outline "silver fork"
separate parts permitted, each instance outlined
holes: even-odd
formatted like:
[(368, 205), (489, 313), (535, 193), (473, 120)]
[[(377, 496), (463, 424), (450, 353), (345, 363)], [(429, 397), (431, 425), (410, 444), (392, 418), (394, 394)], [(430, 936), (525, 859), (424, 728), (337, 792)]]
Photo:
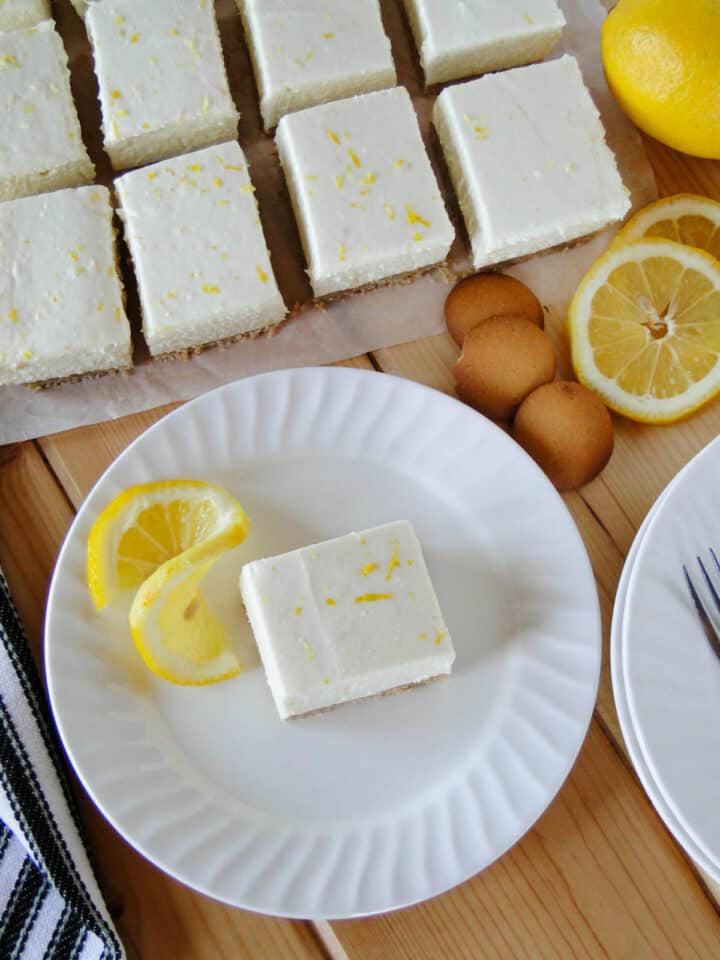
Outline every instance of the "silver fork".
[(699, 555), (696, 558), (705, 586), (698, 589), (693, 582), (686, 565), (682, 564), (686, 581), (697, 611), (703, 624), (705, 634), (715, 654), (720, 658), (720, 562), (713, 548), (709, 548), (709, 552), (712, 559), (712, 565), (708, 564), (710, 571)]

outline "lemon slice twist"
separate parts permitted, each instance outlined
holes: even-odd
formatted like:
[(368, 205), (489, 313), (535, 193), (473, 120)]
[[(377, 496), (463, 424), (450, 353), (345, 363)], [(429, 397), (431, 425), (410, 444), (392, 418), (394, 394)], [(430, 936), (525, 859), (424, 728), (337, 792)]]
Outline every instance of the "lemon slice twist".
[(138, 485), (125, 490), (104, 509), (93, 526), (88, 540), (87, 571), (89, 590), (96, 608), (102, 609), (125, 591), (136, 590), (130, 613), (130, 630), (140, 655), (151, 671), (177, 684), (207, 684), (238, 674), (242, 666), (229, 644), (222, 623), (212, 612), (202, 593), (201, 583), (221, 555), (244, 541), (249, 529), (249, 521), (240, 503), (221, 487), (193, 480), (174, 480)]

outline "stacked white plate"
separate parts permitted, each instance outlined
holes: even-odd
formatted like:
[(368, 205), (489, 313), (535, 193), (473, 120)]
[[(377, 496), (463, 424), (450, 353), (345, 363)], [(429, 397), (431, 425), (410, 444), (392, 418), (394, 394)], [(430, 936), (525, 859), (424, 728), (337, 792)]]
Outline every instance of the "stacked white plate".
[(644, 521), (629, 552), (617, 591), (611, 636), (611, 661), (614, 695), (624, 739), (640, 779), (666, 826), (696, 864), (715, 880), (720, 883), (720, 660), (713, 652), (683, 577), (684, 563), (699, 586), (702, 580), (696, 556), (711, 562), (709, 548), (720, 549), (720, 437), (698, 454), (667, 487)]

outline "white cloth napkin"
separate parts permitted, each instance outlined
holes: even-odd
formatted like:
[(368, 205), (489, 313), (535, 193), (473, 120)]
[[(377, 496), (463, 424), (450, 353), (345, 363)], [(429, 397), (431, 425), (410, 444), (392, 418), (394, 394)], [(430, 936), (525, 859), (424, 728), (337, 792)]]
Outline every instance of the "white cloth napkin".
[(5, 580), (0, 571), (0, 959), (7, 960), (120, 960), (126, 956), (103, 900), (88, 856), (45, 696)]

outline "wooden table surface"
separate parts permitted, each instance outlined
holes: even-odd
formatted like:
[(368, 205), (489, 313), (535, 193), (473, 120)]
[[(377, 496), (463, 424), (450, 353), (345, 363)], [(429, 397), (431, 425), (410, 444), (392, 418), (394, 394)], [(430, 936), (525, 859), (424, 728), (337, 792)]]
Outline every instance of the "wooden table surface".
[[(77, 786), (85, 821), (109, 907), (131, 958), (213, 960), (218, 958), (394, 960), (572, 958), (709, 960), (720, 955), (720, 889), (699, 875), (662, 824), (639, 783), (626, 754), (612, 698), (607, 641), (614, 597), (623, 562), (637, 528), (660, 491), (685, 463), (720, 431), (720, 400), (683, 424), (667, 427), (642, 426), (616, 417), (616, 449), (602, 477), (564, 499), (582, 534), (593, 565), (602, 607), (605, 646), (599, 697), (587, 739), (572, 773), (545, 815), (521, 841), (489, 869), (454, 890), (424, 904), (386, 916), (327, 924), (273, 919), (226, 907), (184, 887), (148, 863), (113, 831)], [(165, 408), (0, 449), (0, 556), (39, 665), (45, 597), (58, 549), (76, 511), (94, 481), (131, 440), (170, 409)], [(345, 364), (398, 374), (448, 393), (453, 391), (451, 368), (459, 352), (448, 334), (347, 360)], [(662, 195), (689, 190), (720, 200), (720, 162), (693, 160), (649, 141), (646, 145)], [(552, 331), (562, 354), (567, 351), (563, 329)]]

